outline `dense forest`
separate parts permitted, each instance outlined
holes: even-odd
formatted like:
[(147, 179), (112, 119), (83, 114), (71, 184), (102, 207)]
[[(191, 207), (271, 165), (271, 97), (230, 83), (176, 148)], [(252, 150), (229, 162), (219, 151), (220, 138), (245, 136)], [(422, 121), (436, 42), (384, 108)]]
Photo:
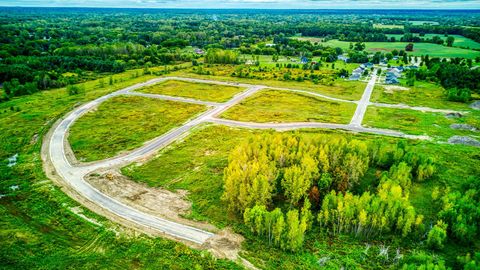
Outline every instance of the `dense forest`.
[[(369, 143), (336, 135), (328, 135), (311, 140), (292, 135), (270, 134), (253, 138), (237, 147), (231, 152), (228, 165), (225, 169), (224, 178), (225, 187), (223, 198), (232, 213), (243, 217), (245, 225), (255, 234), (265, 239), (268, 244), (287, 250), (295, 251), (301, 248), (307, 234), (317, 234), (335, 236), (341, 234), (349, 234), (361, 240), (384, 239), (396, 237), (405, 242), (421, 240), (431, 250), (442, 249), (447, 237), (467, 245), (479, 237), (478, 224), (480, 222), (478, 181), (473, 178), (465, 182), (463, 192), (435, 189), (431, 195), (435, 205), (430, 206), (437, 215), (428, 219), (418, 213), (410, 202), (409, 195), (413, 182), (424, 183), (435, 175), (437, 168), (433, 157), (411, 151), (405, 143), (401, 142), (394, 146), (377, 142)], [(376, 172), (370, 186), (363, 185), (368, 170)]]
[[(391, 41), (386, 34), (405, 34), (404, 39), (411, 41), (411, 33), (459, 34), (480, 42), (478, 13), (454, 12), (448, 14), (448, 19), (442, 18), (442, 25), (412, 25), (407, 20), (438, 20), (442, 13), (416, 13), (412, 12), (388, 14), (381, 11), (367, 16), (361, 11), (351, 14), (316, 11), (286, 11), (266, 12), (261, 10), (238, 13), (234, 11), (204, 11), (184, 10), (183, 12), (127, 9), (123, 10), (70, 9), (26, 8), (2, 8), (0, 15), (0, 82), (9, 82), (2, 96), (3, 101), (13, 96), (28, 94), (41, 90), (60, 87), (94, 78), (102, 74), (118, 73), (130, 69), (194, 61), (203, 55), (190, 48), (215, 49), (234, 49), (243, 54), (296, 56), (322, 56), (325, 61), (331, 61), (344, 52), (340, 49), (289, 38), (293, 36), (313, 36), (359, 43), (371, 41)], [(370, 59), (356, 45), (350, 61), (361, 63)], [(396, 23), (406, 25), (403, 29), (374, 27), (376, 23)], [(237, 63), (237, 59), (212, 60), (207, 57), (206, 62)], [(417, 41), (436, 42), (443, 39), (420, 39)], [(273, 42), (274, 46), (265, 46), (269, 42)]]

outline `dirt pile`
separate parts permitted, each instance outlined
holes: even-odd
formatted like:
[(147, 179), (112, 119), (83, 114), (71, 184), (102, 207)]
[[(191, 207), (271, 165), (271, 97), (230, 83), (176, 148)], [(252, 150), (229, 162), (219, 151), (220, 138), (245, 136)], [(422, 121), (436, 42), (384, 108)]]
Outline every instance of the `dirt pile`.
[(450, 128), (460, 130), (465, 130), (477, 132), (479, 131), (479, 129), (473, 126), (466, 124), (452, 124), (451, 123)]
[(174, 192), (161, 188), (154, 188), (142, 183), (135, 182), (115, 170), (111, 169), (112, 170), (98, 171), (87, 176), (86, 180), (101, 192), (139, 210), (167, 219), (210, 231), (216, 231), (216, 227), (204, 222), (198, 222), (186, 219), (181, 217), (190, 214), (191, 204), (186, 198), (188, 192), (184, 190), (178, 190)]
[(453, 137), (449, 138), (448, 143), (453, 144), (460, 144), (473, 146), (480, 147), (480, 141), (468, 136), (451, 136)]
[(480, 101), (477, 101), (473, 102), (470, 106), (470, 108), (477, 110), (480, 110)]

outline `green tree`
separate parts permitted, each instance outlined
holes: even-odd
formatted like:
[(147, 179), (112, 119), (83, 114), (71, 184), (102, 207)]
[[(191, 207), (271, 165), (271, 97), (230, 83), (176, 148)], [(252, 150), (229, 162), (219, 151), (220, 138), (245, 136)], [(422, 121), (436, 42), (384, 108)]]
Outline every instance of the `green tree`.
[(456, 39), (452, 36), (448, 36), (446, 40), (446, 43), (448, 47), (452, 47), (455, 40)]
[(427, 244), (430, 248), (435, 249), (442, 249), (443, 247), (444, 241), (446, 240), (447, 236), (447, 231), (446, 233), (447, 228), (447, 224), (445, 223), (441, 220), (439, 220), (435, 226), (429, 231), (427, 239)]

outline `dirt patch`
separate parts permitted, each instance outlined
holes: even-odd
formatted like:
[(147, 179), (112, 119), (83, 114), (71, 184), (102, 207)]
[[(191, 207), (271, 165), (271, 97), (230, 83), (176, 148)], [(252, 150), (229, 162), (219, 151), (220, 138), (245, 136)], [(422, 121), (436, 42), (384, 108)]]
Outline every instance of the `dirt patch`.
[(182, 218), (190, 213), (191, 203), (186, 199), (187, 191), (181, 190), (174, 192), (161, 188), (156, 188), (150, 187), (145, 184), (135, 182), (113, 169), (94, 172), (84, 178), (101, 192), (143, 212), (195, 227), (210, 231), (216, 231), (216, 227), (204, 222), (198, 222)]
[[(229, 229), (225, 229), (220, 231), (214, 226), (205, 222), (200, 222), (186, 219), (181, 217), (190, 213), (191, 203), (185, 198), (189, 193), (185, 190), (178, 190), (174, 192), (160, 188), (153, 188), (141, 183), (135, 182), (120, 173), (117, 170), (111, 169), (110, 170), (98, 171), (87, 176), (86, 180), (101, 192), (141, 211), (177, 222), (216, 233), (213, 237), (208, 240), (199, 248), (209, 250), (216, 258), (224, 258), (232, 260), (238, 260), (241, 248), (241, 244), (244, 239), (241, 235), (236, 234)], [(241, 264), (247, 265), (249, 264), (240, 259)]]
[(229, 229), (224, 229), (216, 234), (216, 235), (207, 240), (202, 246), (204, 248), (212, 252), (216, 257), (221, 258), (225, 258), (235, 260), (238, 258), (238, 253), (241, 248), (241, 243), (245, 240), (242, 236), (234, 233)]
[(384, 88), (384, 92), (391, 94), (395, 91), (406, 91), (411, 89), (405, 87), (394, 85), (384, 85), (383, 88)]

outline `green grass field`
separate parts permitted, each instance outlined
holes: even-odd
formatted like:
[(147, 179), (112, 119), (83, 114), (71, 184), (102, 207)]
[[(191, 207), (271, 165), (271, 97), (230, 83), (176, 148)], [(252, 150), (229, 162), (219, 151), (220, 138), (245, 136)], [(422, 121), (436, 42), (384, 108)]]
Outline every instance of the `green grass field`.
[[(454, 47), (459, 47), (475, 49), (480, 49), (480, 43), (477, 42), (473, 40), (460, 35), (449, 35), (455, 38), (455, 40), (453, 44)], [(426, 35), (420, 38), (426, 39), (430, 39), (436, 36), (440, 37), (441, 39), (445, 40), (448, 38), (443, 35), (439, 34), (424, 34)], [(404, 36), (401, 34), (387, 34), (388, 37), (395, 37), (397, 41), (401, 41), (399, 40)], [(415, 36), (419, 36), (419, 34), (414, 34)]]
[(176, 96), (190, 98), (206, 101), (220, 102), (224, 102), (232, 98), (236, 94), (242, 91), (244, 89), (237, 87), (211, 84), (197, 83), (188, 82), (172, 80), (169, 80), (164, 82), (143, 88), (137, 91), (146, 93), (167, 95), (172, 96)]
[(445, 141), (453, 135), (480, 137), (480, 133), (471, 131), (462, 130), (458, 130), (450, 128), (450, 124), (459, 123), (468, 124), (480, 129), (480, 113), (477, 111), (473, 111), (458, 119), (447, 119), (443, 113), (436, 113), (416, 111), (404, 109), (398, 109), (369, 106), (363, 122), (364, 126), (397, 130), (403, 131), (408, 134), (419, 135), (426, 135)]
[[(415, 56), (428, 55), (431, 57), (447, 57), (452, 58), (457, 57), (470, 58), (472, 59), (478, 56), (480, 56), (480, 52), (472, 50), (459, 48), (455, 47), (449, 47), (441, 45), (428, 43), (415, 43), (413, 51), (408, 54)], [(406, 42), (365, 42), (366, 50), (370, 52), (375, 52), (379, 51), (386, 52), (391, 51), (395, 49), (400, 50), (404, 50), (406, 45), (409, 44)], [(335, 47), (339, 47), (345, 50), (348, 50), (351, 42), (342, 41), (336, 40), (330, 40), (319, 44), (327, 46)], [(304, 39), (308, 39), (305, 36)]]
[[(3, 196), (0, 200), (0, 269), (7, 269), (183, 269), (243, 269), (230, 261), (215, 259), (208, 252), (191, 249), (180, 243), (160, 238), (154, 238), (129, 231), (83, 208), (83, 215), (101, 222), (102, 226), (92, 224), (71, 211), (70, 207), (79, 207), (78, 203), (69, 198), (64, 192), (44, 175), (40, 150), (43, 137), (57, 119), (75, 108), (78, 104), (97, 98), (111, 92), (140, 82), (144, 82), (154, 77), (150, 75), (133, 77), (135, 73), (140, 73), (141, 69), (114, 75), (115, 83), (102, 88), (98, 86), (99, 80), (83, 83), (85, 90), (84, 94), (69, 96), (64, 88), (54, 89), (16, 98), (0, 104), (0, 192)], [(8, 168), (6, 159), (17, 153), (19, 154), (17, 165)], [(18, 185), (19, 189), (14, 191), (9, 188), (13, 185)]]
[(72, 149), (76, 156), (81, 161), (89, 161), (98, 160), (114, 156), (122, 151), (127, 151), (139, 147), (145, 142), (163, 134), (174, 127), (179, 125), (195, 115), (203, 111), (205, 107), (200, 105), (176, 102), (132, 96), (118, 96), (104, 102), (95, 110), (88, 113), (77, 120), (71, 128), (69, 138)]
[(251, 122), (306, 122), (310, 121), (315, 122), (338, 123), (349, 123), (355, 109), (355, 105), (350, 103), (344, 103), (332, 101), (304, 94), (285, 91), (267, 90), (257, 93), (231, 108), (221, 115), (222, 118)]
[(431, 83), (420, 81), (416, 81), (414, 87), (402, 86), (411, 89), (409, 90), (388, 90), (388, 86), (376, 85), (371, 97), (371, 101), (374, 102), (396, 104), (400, 103), (412, 106), (424, 106), (433, 108), (457, 110), (469, 110), (468, 104), (449, 101), (446, 98), (445, 90), (441, 86)]

